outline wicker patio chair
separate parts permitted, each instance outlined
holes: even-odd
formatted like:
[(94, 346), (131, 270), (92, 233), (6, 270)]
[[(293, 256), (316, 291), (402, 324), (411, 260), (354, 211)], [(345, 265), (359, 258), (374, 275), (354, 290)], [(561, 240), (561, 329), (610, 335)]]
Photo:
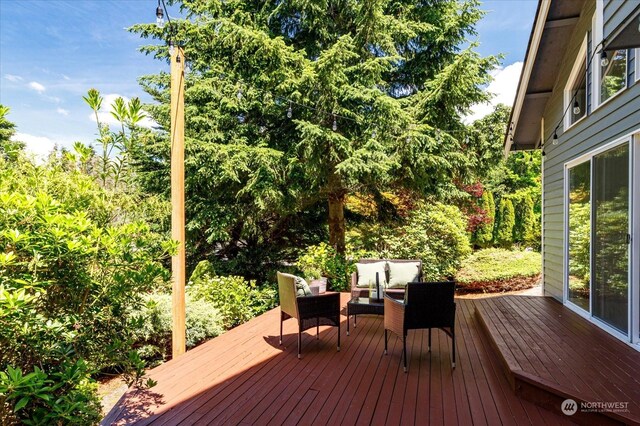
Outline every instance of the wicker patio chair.
[(306, 330), (315, 326), (317, 330), (317, 338), (319, 338), (319, 325), (328, 325), (338, 327), (337, 350), (340, 351), (340, 293), (328, 293), (317, 295), (296, 297), (296, 287), (294, 275), (277, 272), (277, 279), (278, 283), (281, 313), (280, 320), (280, 337), (279, 344), (282, 345), (283, 321), (290, 318), (297, 318), (299, 327), (298, 330), (298, 358), (301, 358), (301, 333)]
[(431, 350), (431, 328), (441, 328), (452, 340), (452, 368), (455, 368), (455, 313), (456, 305), (454, 301), (455, 283), (447, 280), (447, 282), (411, 283), (407, 285), (404, 302), (385, 295), (384, 301), (385, 355), (387, 354), (387, 334), (389, 330), (402, 339), (404, 369), (407, 373), (407, 362), (406, 339), (408, 330), (417, 329), (429, 329), (428, 350)]

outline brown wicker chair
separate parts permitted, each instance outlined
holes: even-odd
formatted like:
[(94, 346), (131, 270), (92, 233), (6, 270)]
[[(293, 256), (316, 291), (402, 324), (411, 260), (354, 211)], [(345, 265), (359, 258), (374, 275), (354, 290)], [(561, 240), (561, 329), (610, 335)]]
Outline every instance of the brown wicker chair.
[(431, 347), (431, 328), (441, 328), (452, 340), (452, 368), (455, 368), (455, 313), (456, 305), (454, 301), (455, 283), (451, 281), (445, 282), (419, 283), (411, 283), (407, 285), (404, 302), (385, 295), (384, 301), (385, 355), (387, 354), (387, 332), (391, 331), (403, 340), (403, 353), (404, 371), (407, 372), (407, 362), (406, 339), (408, 330), (415, 329), (429, 329), (428, 351)]
[(278, 283), (281, 313), (280, 322), (280, 337), (279, 344), (282, 344), (283, 321), (290, 318), (297, 318), (299, 327), (298, 332), (298, 358), (301, 358), (301, 333), (306, 330), (315, 326), (317, 329), (317, 338), (319, 338), (319, 325), (328, 325), (338, 327), (338, 335), (337, 350), (340, 351), (340, 293), (328, 293), (317, 295), (296, 297), (296, 291), (295, 276), (288, 274), (277, 272), (277, 279)]
[[(358, 263), (372, 263), (379, 262), (402, 263), (415, 262), (419, 263), (419, 272), (418, 281), (422, 281), (423, 278), (422, 273), (422, 261), (418, 259), (360, 259)], [(352, 273), (351, 280), (351, 297), (369, 297), (369, 289), (364, 287), (357, 287), (358, 279), (357, 270)], [(385, 292), (398, 294), (393, 296), (401, 297), (405, 290), (404, 288), (387, 288)], [(384, 282), (389, 280), (389, 269), (387, 265), (385, 268), (386, 277), (380, 277), (380, 279), (384, 278)]]

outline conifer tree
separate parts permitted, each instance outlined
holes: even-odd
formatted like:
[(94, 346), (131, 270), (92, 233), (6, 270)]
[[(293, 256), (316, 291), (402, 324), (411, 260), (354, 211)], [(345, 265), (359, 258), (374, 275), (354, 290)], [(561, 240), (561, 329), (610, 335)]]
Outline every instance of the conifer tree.
[(499, 220), (496, 224), (495, 241), (497, 243), (505, 248), (510, 248), (513, 242), (513, 232), (515, 224), (515, 213), (512, 201), (506, 197), (502, 197), (499, 202), (498, 207), (498, 214)]
[(484, 189), (481, 199), (481, 209), (486, 212), (487, 222), (480, 224), (477, 229), (474, 236), (474, 243), (479, 246), (484, 248), (488, 247), (492, 244), (495, 219), (495, 204), (493, 195), (490, 190)]
[[(453, 179), (464, 180), (469, 173), (469, 158), (459, 139), (464, 126), (461, 119), (472, 104), (488, 99), (481, 87), (489, 81), (489, 71), (498, 63), (495, 57), (480, 58), (473, 43), (462, 49), (482, 14), (477, 0), (384, 1), (302, 0), (279, 1), (219, 0), (204, 1), (184, 0), (179, 3), (188, 19), (161, 29), (147, 23), (132, 28), (143, 37), (166, 39), (169, 33), (176, 32), (173, 39), (183, 41), (193, 72), (188, 78), (186, 94), (187, 178), (187, 208), (192, 244), (218, 248), (221, 241), (234, 241), (234, 247), (281, 233), (283, 226), (292, 225), (292, 215), (319, 209), (327, 212), (330, 243), (342, 254), (345, 248), (345, 197), (351, 193), (377, 194), (389, 188), (404, 188), (424, 194), (439, 195), (453, 188)], [(149, 172), (147, 185), (166, 192), (168, 147), (165, 139), (144, 146), (137, 160), (140, 168)], [(167, 129), (169, 125), (167, 86), (167, 74), (143, 77), (142, 84), (160, 104), (149, 109), (154, 119)], [(166, 45), (147, 45), (142, 51), (163, 59), (167, 57)]]

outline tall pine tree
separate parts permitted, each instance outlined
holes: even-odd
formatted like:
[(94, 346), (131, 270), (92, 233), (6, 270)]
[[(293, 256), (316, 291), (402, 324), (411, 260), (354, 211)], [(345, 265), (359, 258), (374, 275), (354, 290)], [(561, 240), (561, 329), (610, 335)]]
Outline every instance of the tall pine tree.
[[(376, 194), (386, 189), (403, 187), (421, 194), (440, 195), (453, 188), (452, 180), (466, 180), (470, 160), (458, 135), (464, 127), (461, 118), (472, 104), (488, 99), (481, 87), (489, 81), (489, 71), (498, 63), (495, 57), (481, 58), (474, 50), (474, 44), (461, 48), (475, 32), (474, 25), (482, 17), (478, 1), (434, 0), (417, 2), (410, 0), (291, 0), (287, 1), (215, 0), (205, 1), (183, 0), (180, 4), (188, 19), (162, 29), (144, 23), (131, 29), (143, 37), (165, 39), (175, 30), (174, 40), (183, 41), (193, 72), (188, 78), (186, 94), (187, 176), (187, 210), (191, 244), (200, 256), (232, 246), (258, 244), (258, 240), (283, 234), (283, 228), (295, 225), (291, 218), (304, 212), (315, 220), (319, 211), (327, 213), (330, 242), (341, 254), (345, 248), (345, 196), (353, 193)], [(139, 167), (147, 172), (147, 187), (167, 191), (168, 145), (164, 137), (146, 145), (138, 154)], [(141, 81), (148, 92), (160, 103), (149, 111), (166, 130), (169, 126), (168, 75), (145, 76)], [(143, 51), (166, 60), (168, 47), (162, 44), (144, 47)]]

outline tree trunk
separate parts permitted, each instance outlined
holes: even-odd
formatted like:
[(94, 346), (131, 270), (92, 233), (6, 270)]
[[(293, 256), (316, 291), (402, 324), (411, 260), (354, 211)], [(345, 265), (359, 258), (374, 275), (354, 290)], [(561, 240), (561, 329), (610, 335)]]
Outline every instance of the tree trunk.
[(343, 255), (345, 254), (345, 226), (344, 209), (345, 195), (343, 190), (337, 193), (330, 194), (328, 198), (329, 208), (329, 242), (331, 246), (335, 248), (338, 254)]

